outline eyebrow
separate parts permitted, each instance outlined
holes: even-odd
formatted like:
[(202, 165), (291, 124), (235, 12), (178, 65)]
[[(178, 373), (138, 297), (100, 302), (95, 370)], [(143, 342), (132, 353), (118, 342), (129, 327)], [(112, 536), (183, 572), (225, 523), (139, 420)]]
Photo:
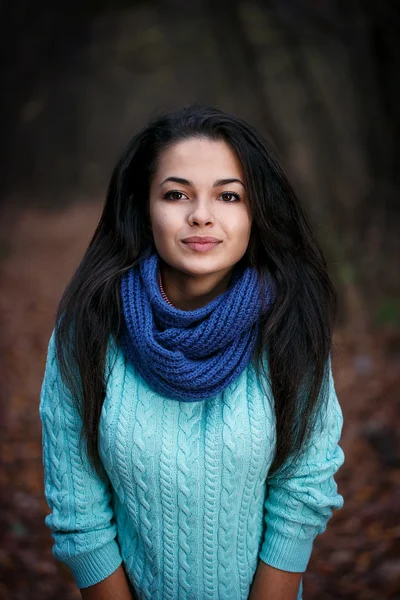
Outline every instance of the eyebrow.
[[(169, 181), (174, 182), (192, 187), (195, 187), (193, 183), (189, 180), (183, 178), (171, 176), (167, 178), (162, 182), (161, 182), (159, 187), (161, 187), (164, 183)], [(245, 187), (243, 182), (239, 179), (235, 178), (227, 178), (225, 179), (219, 179), (214, 182), (213, 187), (218, 187), (232, 183), (238, 183)]]

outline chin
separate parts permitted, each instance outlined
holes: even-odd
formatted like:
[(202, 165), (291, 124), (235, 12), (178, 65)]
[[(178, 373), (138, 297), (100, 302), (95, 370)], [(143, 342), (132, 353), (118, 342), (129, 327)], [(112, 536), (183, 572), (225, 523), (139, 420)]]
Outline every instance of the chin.
[(200, 256), (197, 258), (189, 259), (182, 261), (177, 261), (174, 268), (190, 275), (205, 276), (228, 270), (233, 267), (235, 263), (232, 263), (228, 261), (218, 261), (211, 257)]

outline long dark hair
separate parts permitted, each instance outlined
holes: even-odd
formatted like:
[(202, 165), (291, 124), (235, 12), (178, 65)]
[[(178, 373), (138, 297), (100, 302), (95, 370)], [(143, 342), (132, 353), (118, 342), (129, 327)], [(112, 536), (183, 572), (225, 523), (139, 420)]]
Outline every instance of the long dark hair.
[(56, 317), (56, 346), (63, 379), (76, 399), (82, 418), (82, 436), (85, 440), (89, 459), (97, 470), (101, 467), (98, 452), (98, 426), (106, 389), (105, 373), (108, 344), (111, 336), (118, 342), (121, 333), (122, 315), (119, 291), (120, 277), (132, 266), (155, 250), (149, 223), (149, 187), (161, 151), (177, 141), (195, 137), (224, 140), (235, 150), (243, 166), (253, 224), (245, 259), (263, 275), (272, 278), (276, 296), (272, 307), (262, 320), (255, 354), (257, 371), (267, 376), (271, 385), (276, 419), (276, 451), (269, 475), (280, 470), (283, 474), (305, 448), (325, 399), (332, 331), (336, 310), (336, 294), (327, 271), (325, 259), (303, 211), (286, 176), (262, 136), (242, 120), (211, 107), (195, 104), (158, 118), (133, 137), (113, 171), (102, 215), (84, 257), (61, 298)]

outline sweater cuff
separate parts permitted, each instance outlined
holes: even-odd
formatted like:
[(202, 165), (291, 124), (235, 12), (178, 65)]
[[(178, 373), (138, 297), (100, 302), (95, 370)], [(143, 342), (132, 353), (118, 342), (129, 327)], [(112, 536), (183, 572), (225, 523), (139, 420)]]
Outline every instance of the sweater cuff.
[(98, 583), (109, 576), (119, 567), (122, 562), (119, 546), (115, 539), (105, 545), (97, 549), (84, 554), (79, 555), (67, 558), (63, 558), (63, 562), (69, 567), (74, 578), (78, 588), (85, 588)]
[(259, 556), (265, 563), (273, 567), (284, 571), (301, 573), (306, 571), (310, 559), (313, 546), (313, 539), (298, 539), (270, 533), (269, 536), (267, 531)]

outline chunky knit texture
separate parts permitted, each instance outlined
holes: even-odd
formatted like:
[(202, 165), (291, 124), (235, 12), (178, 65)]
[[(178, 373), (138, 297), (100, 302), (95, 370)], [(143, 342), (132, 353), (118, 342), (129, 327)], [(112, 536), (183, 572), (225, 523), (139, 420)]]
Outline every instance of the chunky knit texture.
[(251, 267), (234, 270), (231, 283), (228, 289), (203, 307), (192, 311), (185, 311), (172, 306), (164, 300), (160, 290), (158, 278), (159, 258), (155, 253), (127, 272), (122, 279), (121, 286), (122, 301), (126, 327), (121, 343), (125, 353), (149, 385), (159, 393), (180, 401), (197, 401), (207, 399), (222, 391), (241, 374), (251, 359), (257, 335), (259, 319), (271, 302), (271, 291), (269, 285), (263, 290), (257, 272)]
[(43, 455), (46, 498), (51, 510), (45, 521), (52, 531), (54, 556), (69, 566), (78, 586), (82, 588), (95, 584), (110, 575), (123, 561), (128, 577), (141, 600), (247, 600), (259, 559), (281, 570), (305, 572), (315, 536), (323, 532), (333, 510), (342, 507), (343, 499), (337, 490), (334, 475), (345, 459), (338, 442), (341, 433), (342, 416), (330, 370), (328, 407), (318, 421), (310, 447), (297, 467), (296, 474), (282, 485), (278, 475), (268, 476), (275, 445), (275, 422), (270, 388), (264, 394), (251, 363), (225, 390), (206, 402), (179, 402), (154, 392), (117, 347), (110, 342), (105, 373), (110, 375), (101, 416), (99, 450), (104, 470), (101, 477), (95, 474), (79, 441), (81, 420), (69, 393), (62, 382), (56, 357), (54, 331), (49, 342), (46, 368), (41, 391), (40, 412), (43, 428)]

